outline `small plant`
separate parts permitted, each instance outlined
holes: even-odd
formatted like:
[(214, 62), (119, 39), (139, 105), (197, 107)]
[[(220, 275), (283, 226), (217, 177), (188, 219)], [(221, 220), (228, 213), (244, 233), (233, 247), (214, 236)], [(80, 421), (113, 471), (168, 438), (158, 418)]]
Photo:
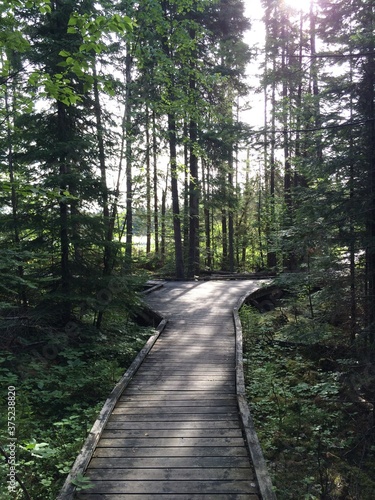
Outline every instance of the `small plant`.
[(71, 481), (74, 486), (76, 486), (76, 490), (79, 491), (91, 489), (93, 485), (89, 478), (86, 477), (81, 474), (77, 474), (77, 476)]
[[(128, 319), (121, 321), (120, 314), (106, 317), (102, 331), (81, 326), (80, 342), (62, 342), (56, 356), (50, 360), (42, 357), (42, 347), (31, 350), (19, 348), (16, 356), (9, 351), (0, 352), (0, 376), (9, 385), (14, 385), (17, 389), (17, 461), (18, 473), (30, 498), (55, 499), (105, 400), (115, 384), (130, 364), (151, 333), (151, 329), (138, 327)], [(88, 489), (91, 485), (85, 477), (77, 476), (74, 480), (78, 490)], [(6, 463), (5, 458), (0, 464), (0, 480), (6, 480)], [(6, 429), (5, 411), (0, 412), (1, 429)], [(26, 498), (20, 487), (15, 500)], [(8, 500), (9, 496), (4, 496), (0, 495), (0, 500)]]
[[(368, 413), (364, 405), (360, 406), (350, 398), (350, 389), (345, 381), (349, 376), (343, 376), (343, 370), (349, 370), (357, 365), (353, 359), (345, 358), (345, 363), (331, 359), (329, 363), (322, 363), (322, 353), (327, 354), (327, 345), (318, 342), (329, 342), (336, 333), (329, 325), (321, 325), (325, 335), (305, 335), (306, 320), (301, 313), (297, 322), (293, 318), (294, 312), (285, 307), (282, 314), (288, 316), (288, 323), (280, 322), (280, 314), (278, 310), (262, 315), (256, 310), (244, 305), (240, 313), (244, 333), (245, 371), (248, 398), (257, 430), (270, 470), (279, 500), (300, 499), (340, 499), (345, 498), (371, 500), (375, 486), (371, 465), (375, 459), (374, 449), (369, 446), (373, 441)], [(332, 358), (334, 352), (328, 351)], [(338, 357), (341, 349), (337, 349)]]

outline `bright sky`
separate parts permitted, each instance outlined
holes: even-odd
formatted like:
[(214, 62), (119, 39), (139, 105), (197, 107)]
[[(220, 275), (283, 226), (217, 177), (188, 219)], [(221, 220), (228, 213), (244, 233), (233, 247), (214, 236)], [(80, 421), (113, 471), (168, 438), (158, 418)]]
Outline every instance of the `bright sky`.
[[(260, 0), (244, 0), (245, 8), (245, 14), (251, 21), (252, 26), (250, 30), (246, 32), (244, 40), (251, 48), (255, 47), (261, 49), (264, 43), (265, 33), (264, 25), (262, 21), (263, 11)], [(257, 94), (252, 90), (248, 99), (252, 110), (247, 110), (241, 113), (241, 119), (255, 127), (262, 127), (264, 122), (263, 112), (264, 106), (263, 93)], [(260, 74), (259, 65), (259, 61), (253, 61), (248, 68), (248, 80), (251, 85), (258, 86)]]

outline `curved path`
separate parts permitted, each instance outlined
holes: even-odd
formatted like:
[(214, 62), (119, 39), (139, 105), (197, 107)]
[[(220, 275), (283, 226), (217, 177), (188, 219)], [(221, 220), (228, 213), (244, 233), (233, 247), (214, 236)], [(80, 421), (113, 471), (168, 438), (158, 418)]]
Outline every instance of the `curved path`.
[(240, 297), (260, 286), (258, 281), (210, 281), (206, 282), (168, 282), (159, 290), (147, 296), (147, 303), (168, 320), (168, 324), (118, 401), (102, 434), (86, 472), (93, 484), (93, 488), (78, 495), (83, 499), (170, 500), (259, 499), (253, 468), (242, 433), (237, 404), (235, 370), (235, 334), (232, 312)]

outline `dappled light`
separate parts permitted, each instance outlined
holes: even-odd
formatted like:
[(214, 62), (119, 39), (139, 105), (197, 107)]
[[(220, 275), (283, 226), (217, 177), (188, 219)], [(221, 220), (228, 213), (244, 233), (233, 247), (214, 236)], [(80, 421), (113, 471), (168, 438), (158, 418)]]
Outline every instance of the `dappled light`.
[[(182, 393), (201, 411), (193, 423), (202, 421), (206, 430), (221, 418), (206, 419), (201, 399), (213, 404), (220, 394), (225, 402), (233, 390), (234, 379), (242, 392), (236, 395), (242, 420), (252, 422), (245, 395), (255, 383), (258, 408), (272, 476), (280, 500), (297, 497), (366, 500), (373, 497), (375, 374), (375, 11), (373, 1), (319, 0), (159, 0), (112, 2), (106, 0), (6, 0), (0, 3), (0, 378), (6, 395), (1, 410), (0, 482), (14, 498), (55, 500), (66, 482), (83, 498), (96, 480), (83, 473), (90, 459), (84, 439), (96, 441), (99, 427), (113, 411), (121, 419), (128, 403), (130, 424), (149, 421), (147, 399), (159, 398), (158, 415), (183, 415), (186, 407), (173, 393)], [(259, 333), (254, 339), (254, 380), (237, 380), (243, 363), (232, 351), (240, 352), (241, 325), (233, 306), (237, 291), (246, 291), (255, 289), (246, 302), (259, 317)], [(189, 481), (203, 481), (198, 471), (185, 470), (180, 500), (227, 495), (226, 487), (238, 481), (238, 489), (228, 496), (251, 496), (250, 487), (224, 459), (223, 474), (200, 491), (189, 492)], [(157, 500), (172, 500), (171, 483), (177, 482), (166, 460), (165, 471), (154, 471)], [(117, 468), (103, 472), (110, 496), (119, 496)], [(114, 409), (114, 402), (129, 381), (139, 406), (123, 401)], [(215, 460), (205, 467), (210, 478), (220, 462), (219, 446), (203, 447)], [(317, 466), (293, 476), (299, 467), (287, 458), (290, 451), (297, 463), (304, 455)], [(195, 448), (181, 445), (186, 436), (171, 436), (167, 449)], [(312, 416), (327, 422), (311, 427), (306, 401), (311, 403)], [(135, 481), (131, 471), (127, 471), (123, 486)], [(293, 475), (292, 486), (283, 484), (287, 474)], [(154, 469), (153, 447), (146, 447)], [(167, 393), (182, 406), (167, 403)], [(132, 439), (146, 440), (132, 429)], [(262, 414), (273, 415), (270, 427)], [(131, 495), (143, 495), (138, 484)], [(272, 286), (260, 287), (262, 281), (272, 280)]]

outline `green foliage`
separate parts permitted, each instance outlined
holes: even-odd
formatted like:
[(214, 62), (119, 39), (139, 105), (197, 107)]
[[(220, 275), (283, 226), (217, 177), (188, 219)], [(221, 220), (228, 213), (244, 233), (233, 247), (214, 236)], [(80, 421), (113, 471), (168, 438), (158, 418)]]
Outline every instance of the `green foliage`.
[[(33, 347), (15, 345), (13, 352), (1, 350), (0, 365), (0, 381), (3, 387), (16, 386), (16, 394), (17, 471), (31, 498), (40, 498), (55, 499), (103, 403), (115, 384), (130, 364), (151, 333), (151, 329), (142, 329), (118, 316), (108, 317), (102, 332), (83, 324), (79, 324), (79, 332), (55, 331), (53, 335), (56, 349), (51, 350), (45, 349), (47, 340), (39, 343), (37, 336), (29, 341)], [(6, 427), (6, 411), (2, 411), (0, 423), (2, 442), (7, 442)], [(78, 490), (90, 487), (86, 479), (76, 478)], [(0, 476), (4, 480), (7, 469), (3, 460), (0, 467)], [(3, 397), (2, 406), (7, 401)]]
[(92, 487), (92, 483), (91, 483), (90, 479), (80, 474), (76, 474), (78, 475), (72, 481), (72, 483), (75, 487), (76, 485), (76, 491), (80, 491), (84, 490), (89, 489)]
[[(368, 424), (368, 411), (356, 403), (357, 399), (351, 395), (349, 366), (356, 366), (355, 358), (342, 364), (334, 360), (334, 352), (323, 349), (319, 334), (306, 338), (305, 333), (306, 323), (302, 321), (295, 322), (291, 336), (286, 326), (286, 321), (293, 322), (293, 317), (288, 308), (263, 315), (245, 305), (240, 312), (245, 342), (245, 372), (248, 398), (255, 421), (256, 428), (280, 499), (301, 498), (311, 499), (326, 498), (361, 498), (370, 500), (375, 485), (369, 465), (374, 462), (374, 454), (369, 445), (363, 441), (370, 431)], [(329, 364), (325, 356), (330, 356)]]

